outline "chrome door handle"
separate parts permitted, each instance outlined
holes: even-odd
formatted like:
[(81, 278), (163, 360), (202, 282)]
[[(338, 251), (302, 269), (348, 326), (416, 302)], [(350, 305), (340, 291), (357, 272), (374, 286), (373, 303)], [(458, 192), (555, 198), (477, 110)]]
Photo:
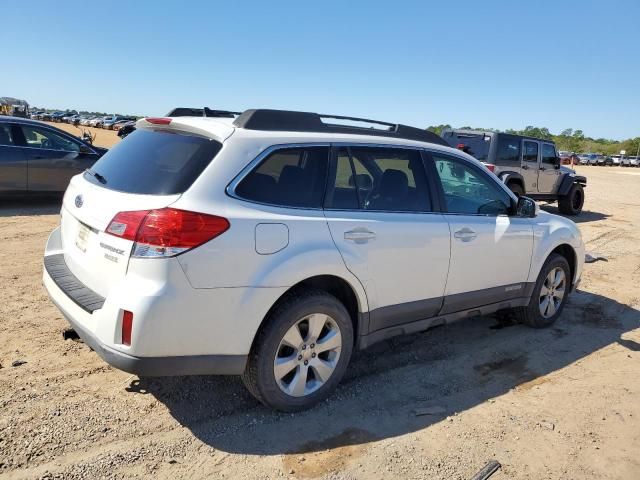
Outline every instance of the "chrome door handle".
[(477, 236), (476, 232), (469, 228), (466, 227), (460, 230), (459, 230), (454, 233), (454, 237), (464, 242), (468, 242), (474, 240)]
[(356, 229), (351, 230), (344, 233), (344, 239), (346, 240), (353, 241), (357, 243), (364, 243), (368, 241), (376, 238), (376, 233), (372, 232), (367, 229), (356, 228)]

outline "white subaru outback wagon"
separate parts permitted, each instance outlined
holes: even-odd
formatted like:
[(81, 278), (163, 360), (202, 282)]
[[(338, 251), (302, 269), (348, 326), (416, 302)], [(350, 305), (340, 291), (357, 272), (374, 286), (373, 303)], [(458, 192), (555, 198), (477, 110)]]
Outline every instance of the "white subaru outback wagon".
[(142, 376), (202, 374), (240, 374), (251, 393), (264, 404), (283, 411), (302, 410), (328, 397), (343, 377), (353, 351), (396, 335), (420, 331), (451, 321), (511, 309), (523, 323), (541, 328), (555, 322), (580, 278), (584, 260), (584, 247), (579, 230), (572, 221), (540, 211), (531, 199), (515, 196), (477, 160), (449, 146), (435, 134), (416, 128), (361, 119), (277, 110), (249, 110), (242, 113), (178, 108), (165, 117), (139, 120), (136, 130), (85, 172), (73, 178), (63, 200), (60, 226), (52, 232), (45, 249), (43, 279), (51, 298), (86, 344), (112, 366)]

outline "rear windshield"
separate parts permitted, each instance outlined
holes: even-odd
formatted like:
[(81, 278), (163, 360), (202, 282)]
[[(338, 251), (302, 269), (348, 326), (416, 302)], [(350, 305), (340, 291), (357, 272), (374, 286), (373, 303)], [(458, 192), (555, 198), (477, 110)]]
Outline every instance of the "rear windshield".
[(443, 133), (443, 138), (451, 147), (459, 149), (471, 155), (480, 161), (487, 160), (488, 156), (491, 137), (483, 134), (471, 134), (448, 131)]
[(108, 189), (130, 193), (142, 194), (165, 195), (182, 193), (187, 190), (221, 149), (221, 143), (208, 138), (172, 132), (143, 129), (138, 129), (129, 135), (96, 162), (90, 170), (84, 174), (84, 178), (93, 183)]

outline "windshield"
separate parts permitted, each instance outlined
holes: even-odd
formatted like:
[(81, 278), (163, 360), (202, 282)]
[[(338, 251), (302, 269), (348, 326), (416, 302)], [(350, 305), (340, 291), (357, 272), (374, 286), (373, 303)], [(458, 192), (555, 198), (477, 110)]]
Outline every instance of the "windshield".
[(84, 174), (84, 178), (95, 184), (108, 189), (130, 193), (160, 195), (166, 195), (182, 193), (187, 190), (221, 149), (222, 145), (214, 139), (174, 132), (138, 129), (110, 150), (102, 157)]

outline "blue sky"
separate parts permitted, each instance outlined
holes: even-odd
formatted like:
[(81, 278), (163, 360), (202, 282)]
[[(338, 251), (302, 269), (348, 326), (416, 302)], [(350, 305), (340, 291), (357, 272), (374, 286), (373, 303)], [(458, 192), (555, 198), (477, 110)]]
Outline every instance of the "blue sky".
[(162, 115), (175, 106), (206, 106), (236, 110), (259, 107), (303, 110), (367, 117), (424, 127), (443, 123), (500, 128), (548, 127), (554, 133), (566, 128), (581, 128), (589, 136), (621, 139), (640, 135), (640, 1), (452, 1), (318, 2), (148, 1), (114, 2), (3, 0), (0, 43), (6, 47), (0, 72), (0, 96), (21, 97), (38, 106), (153, 115)]

